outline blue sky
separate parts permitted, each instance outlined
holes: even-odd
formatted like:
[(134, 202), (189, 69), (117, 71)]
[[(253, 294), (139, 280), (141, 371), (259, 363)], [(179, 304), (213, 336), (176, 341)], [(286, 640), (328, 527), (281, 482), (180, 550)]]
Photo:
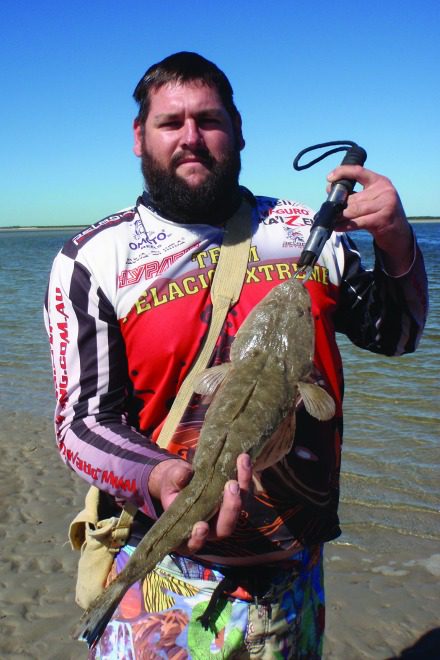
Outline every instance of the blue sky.
[(258, 194), (276, 195), (302, 201), (316, 208), (325, 200), (325, 174), (340, 162), (341, 153), (304, 172), (294, 172), (291, 161), (299, 150), (311, 144), (336, 139), (352, 139), (368, 150), (367, 167), (387, 175), (397, 186), (409, 215), (440, 215), (440, 38), (440, 3), (429, 0), (372, 0), (365, 2), (270, 0), (117, 0), (11, 0), (2, 4), (1, 73), (0, 226), (89, 224), (134, 202), (143, 185), (138, 160), (133, 154), (131, 128), (136, 108), (131, 96), (135, 85), (148, 66), (174, 51), (195, 50), (216, 62), (230, 78), (243, 119), (246, 142), (241, 181)]

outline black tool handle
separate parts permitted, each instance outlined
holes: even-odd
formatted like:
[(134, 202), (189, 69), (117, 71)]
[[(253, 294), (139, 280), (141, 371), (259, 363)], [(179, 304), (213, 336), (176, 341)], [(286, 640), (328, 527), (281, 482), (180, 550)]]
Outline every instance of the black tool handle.
[[(353, 145), (347, 152), (340, 165), (359, 165), (363, 166), (367, 157), (366, 151), (361, 147), (357, 145)], [(333, 185), (339, 184), (345, 186), (349, 195), (352, 193), (356, 182), (355, 180), (345, 179), (341, 179), (336, 182)]]
[[(316, 262), (319, 257), (326, 242), (329, 238), (338, 219), (346, 206), (348, 196), (353, 192), (356, 181), (349, 179), (340, 179), (333, 183), (326, 201), (324, 202), (319, 211), (315, 216), (308, 240), (301, 254), (298, 264), (301, 267), (312, 267)], [(366, 159), (367, 154), (365, 150), (357, 145), (353, 145), (347, 152), (340, 165), (363, 165)]]

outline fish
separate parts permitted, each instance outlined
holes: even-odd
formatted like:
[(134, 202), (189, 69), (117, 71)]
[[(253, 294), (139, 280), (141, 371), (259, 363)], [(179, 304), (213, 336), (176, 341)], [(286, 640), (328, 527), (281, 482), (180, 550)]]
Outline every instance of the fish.
[(248, 452), (256, 474), (277, 462), (292, 449), (294, 437), (295, 411), (299, 398), (309, 413), (323, 422), (335, 415), (335, 402), (326, 390), (312, 381), (315, 335), (310, 296), (304, 284), (296, 278), (291, 278), (274, 287), (251, 311), (237, 332), (230, 351), (230, 361), (205, 370), (194, 383), (196, 393), (211, 398), (192, 463), (193, 477), (144, 536), (124, 569), (105, 589), (84, 613), (76, 636), (94, 647), (128, 588), (152, 570), (158, 562), (188, 539), (195, 522), (210, 519), (218, 510), (226, 482), (235, 477), (237, 456)]

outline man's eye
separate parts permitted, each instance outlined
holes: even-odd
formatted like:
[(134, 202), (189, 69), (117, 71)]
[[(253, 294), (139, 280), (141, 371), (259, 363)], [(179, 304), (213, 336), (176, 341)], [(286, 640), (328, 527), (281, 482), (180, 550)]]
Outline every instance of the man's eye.
[(199, 123), (201, 124), (199, 125), (210, 126), (217, 126), (221, 124), (221, 121), (216, 117), (205, 117), (200, 119)]
[(180, 126), (180, 122), (174, 120), (170, 120), (170, 121), (163, 122), (160, 126), (162, 128), (171, 128), (169, 129), (177, 128)]

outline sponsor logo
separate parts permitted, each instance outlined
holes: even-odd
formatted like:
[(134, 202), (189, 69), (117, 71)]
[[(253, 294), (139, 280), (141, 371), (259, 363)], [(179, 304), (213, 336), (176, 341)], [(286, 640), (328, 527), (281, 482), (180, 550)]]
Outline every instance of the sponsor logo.
[(66, 447), (63, 441), (61, 442), (59, 448), (61, 454), (69, 464), (73, 466), (77, 471), (82, 472), (86, 475), (90, 476), (94, 481), (100, 481), (100, 483), (110, 484), (116, 490), (134, 493), (137, 491), (136, 479), (126, 479), (116, 474), (111, 470), (103, 470), (94, 466), (80, 457), (79, 452), (74, 452)]
[(72, 240), (73, 244), (77, 246), (86, 238), (95, 232), (106, 226), (119, 223), (121, 219), (129, 215), (133, 216), (133, 210), (131, 209), (121, 213), (110, 216), (104, 219), (99, 222), (92, 225), (75, 236)]
[(147, 280), (161, 274), (173, 264), (181, 257), (188, 252), (198, 247), (199, 244), (197, 243), (175, 253), (167, 256), (160, 260), (149, 261), (134, 268), (122, 271), (118, 277), (118, 288), (122, 288), (128, 286), (136, 284), (142, 280)]
[(309, 210), (301, 207), (296, 207), (291, 205), (287, 205), (286, 206), (282, 199), (276, 206), (269, 210), (266, 216), (262, 221), (264, 225), (281, 224), (291, 226), (295, 225), (304, 226), (312, 225), (313, 220), (310, 216)]
[(69, 335), (67, 319), (69, 318), (66, 312), (62, 293), (61, 289), (57, 287), (55, 291), (55, 297), (56, 303), (55, 308), (57, 312), (63, 319), (55, 324), (58, 332), (59, 348), (59, 376), (56, 383), (57, 396), (60, 405), (62, 409), (66, 406), (68, 398), (68, 393), (67, 389), (68, 385), (67, 362), (66, 356), (69, 342)]
[(146, 231), (141, 218), (139, 217), (135, 220), (133, 240), (129, 244), (130, 249), (135, 251), (136, 250), (148, 247), (157, 248), (159, 244), (171, 236), (171, 234), (167, 235), (164, 229), (158, 232)]
[(288, 227), (284, 227), (287, 241), (283, 242), (282, 247), (287, 248), (295, 248), (302, 249), (305, 244), (305, 240), (301, 231)]

